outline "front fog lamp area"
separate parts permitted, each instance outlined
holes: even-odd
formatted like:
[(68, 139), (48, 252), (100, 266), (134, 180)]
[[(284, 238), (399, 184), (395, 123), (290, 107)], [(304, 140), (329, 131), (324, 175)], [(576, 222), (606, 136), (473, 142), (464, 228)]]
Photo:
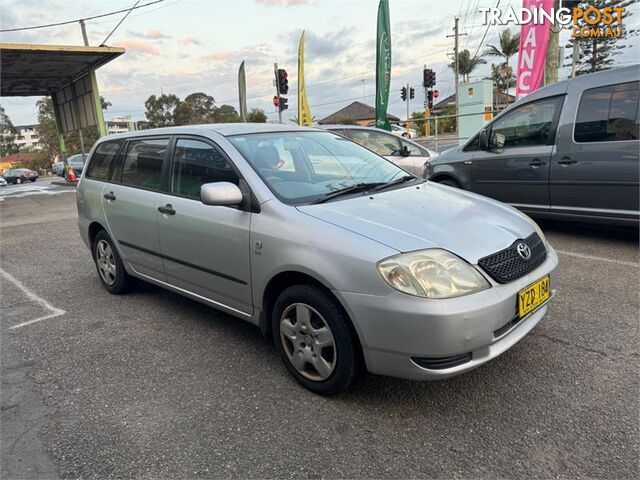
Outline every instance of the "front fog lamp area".
[(447, 251), (438, 249), (431, 249), (398, 255), (381, 261), (378, 265), (378, 270), (386, 282), (395, 289), (407, 294), (426, 298), (439, 299), (457, 297), (489, 288), (490, 286), (486, 279), (474, 268), (463, 260)]

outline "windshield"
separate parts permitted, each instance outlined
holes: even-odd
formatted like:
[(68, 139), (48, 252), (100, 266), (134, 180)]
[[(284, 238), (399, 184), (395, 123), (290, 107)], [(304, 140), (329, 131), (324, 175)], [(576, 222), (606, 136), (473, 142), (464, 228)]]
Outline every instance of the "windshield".
[(334, 192), (358, 185), (367, 184), (380, 184), (392, 181), (408, 173), (387, 160), (349, 140), (329, 132), (302, 131), (252, 134), (233, 136), (228, 138), (260, 175), (269, 187), (283, 202), (296, 205), (315, 202)]

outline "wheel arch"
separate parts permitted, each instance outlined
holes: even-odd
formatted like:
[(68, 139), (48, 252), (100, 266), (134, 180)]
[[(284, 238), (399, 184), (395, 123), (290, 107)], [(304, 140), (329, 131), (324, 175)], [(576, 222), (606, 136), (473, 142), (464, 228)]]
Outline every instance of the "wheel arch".
[(274, 305), (279, 295), (287, 288), (294, 285), (310, 285), (315, 286), (329, 294), (340, 306), (349, 320), (349, 324), (356, 339), (360, 355), (363, 359), (363, 344), (359, 332), (349, 314), (348, 310), (343, 304), (340, 298), (334, 294), (334, 292), (320, 280), (308, 273), (296, 270), (287, 270), (275, 274), (267, 283), (263, 292), (262, 301), (262, 309), (260, 314), (259, 325), (264, 337), (272, 339), (270, 323)]

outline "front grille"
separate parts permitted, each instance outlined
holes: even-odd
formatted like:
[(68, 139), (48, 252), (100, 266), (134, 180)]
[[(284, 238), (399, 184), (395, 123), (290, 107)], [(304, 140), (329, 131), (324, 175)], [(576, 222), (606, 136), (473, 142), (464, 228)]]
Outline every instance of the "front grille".
[(445, 357), (412, 357), (413, 362), (419, 366), (427, 369), (438, 370), (450, 368), (469, 362), (471, 360), (472, 356), (471, 352)]
[[(543, 242), (536, 232), (523, 240), (518, 240), (509, 247), (496, 253), (483, 258), (478, 261), (478, 265), (492, 278), (497, 282), (502, 284), (510, 282), (518, 279), (532, 271), (543, 263), (547, 257), (547, 252)], [(531, 252), (530, 258), (526, 259), (521, 256), (517, 250), (517, 245), (521, 243), (527, 244)]]

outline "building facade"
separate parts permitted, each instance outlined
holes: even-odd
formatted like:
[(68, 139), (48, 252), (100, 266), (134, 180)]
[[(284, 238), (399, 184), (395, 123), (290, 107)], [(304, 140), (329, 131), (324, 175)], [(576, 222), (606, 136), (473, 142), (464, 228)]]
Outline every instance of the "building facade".
[(106, 124), (107, 134), (112, 134), (123, 133), (131, 131), (137, 130), (136, 125), (131, 116), (124, 116), (122, 117), (115, 117), (105, 122)]
[(36, 125), (22, 125), (20, 126), (15, 126), (17, 133), (15, 140), (15, 142), (18, 146), (20, 151), (24, 151), (34, 149), (40, 149), (39, 137), (36, 129)]

